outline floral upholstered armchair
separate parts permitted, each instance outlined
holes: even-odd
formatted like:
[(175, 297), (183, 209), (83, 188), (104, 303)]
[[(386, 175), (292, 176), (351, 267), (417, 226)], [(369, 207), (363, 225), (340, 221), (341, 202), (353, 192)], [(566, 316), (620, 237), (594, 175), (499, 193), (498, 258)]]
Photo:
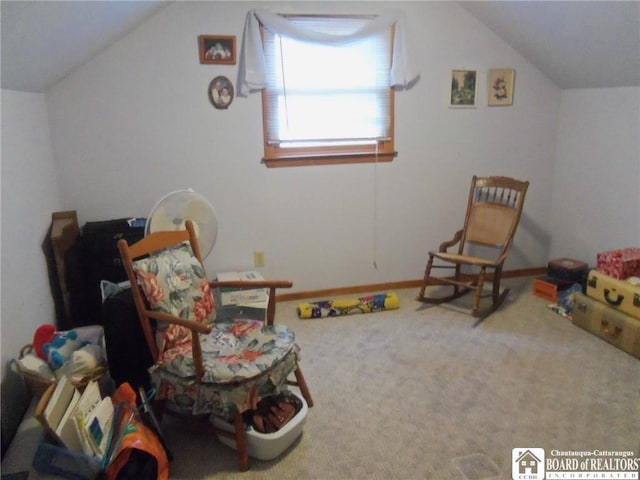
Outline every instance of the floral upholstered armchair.
[[(156, 400), (163, 404), (170, 401), (174, 412), (191, 415), (208, 414), (225, 418), (233, 423), (240, 470), (247, 470), (249, 466), (245, 427), (242, 413), (254, 408), (261, 398), (279, 393), (289, 384), (297, 385), (310, 407), (313, 402), (298, 362), (299, 356), (294, 332), (284, 325), (274, 324), (276, 288), (291, 288), (291, 281), (211, 282), (206, 276), (194, 228), (191, 222), (186, 221), (186, 231), (154, 232), (131, 246), (123, 239), (118, 244), (123, 263), (129, 277), (136, 306), (146, 340), (155, 362), (150, 371), (152, 384), (157, 390)], [(217, 323), (213, 287), (264, 288), (269, 289), (269, 301), (265, 321), (242, 319)], [(292, 374), (296, 380), (288, 380)]]

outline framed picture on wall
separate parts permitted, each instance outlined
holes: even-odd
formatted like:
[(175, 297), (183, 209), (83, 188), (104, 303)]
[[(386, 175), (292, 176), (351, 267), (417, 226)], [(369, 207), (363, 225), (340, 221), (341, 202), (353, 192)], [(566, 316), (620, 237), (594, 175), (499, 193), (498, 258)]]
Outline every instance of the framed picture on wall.
[(488, 76), (488, 106), (511, 106), (513, 103), (513, 97), (515, 74), (515, 69), (490, 69)]
[(477, 70), (452, 70), (451, 75), (451, 87), (449, 108), (476, 108), (477, 86)]
[(214, 107), (218, 109), (227, 109), (233, 100), (234, 96), (234, 88), (232, 82), (227, 77), (221, 76), (216, 76), (210, 83), (208, 91), (209, 98)]
[(478, 97), (478, 70), (451, 70), (451, 94), (449, 98), (449, 108), (476, 108), (476, 100)]
[(236, 36), (208, 35), (201, 35), (198, 37), (199, 45), (200, 64), (221, 64), (236, 65)]

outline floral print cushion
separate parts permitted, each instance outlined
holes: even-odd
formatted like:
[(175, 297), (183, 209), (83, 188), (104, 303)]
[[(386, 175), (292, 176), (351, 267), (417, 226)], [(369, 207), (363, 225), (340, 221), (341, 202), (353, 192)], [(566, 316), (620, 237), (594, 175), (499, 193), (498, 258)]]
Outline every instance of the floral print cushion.
[[(149, 257), (133, 262), (133, 269), (139, 283), (152, 310), (168, 313), (181, 318), (211, 323), (215, 320), (215, 302), (209, 281), (201, 264), (192, 254), (190, 248), (186, 243), (176, 247), (168, 249)], [(158, 346), (160, 351), (170, 348), (190, 340), (190, 330), (176, 325), (171, 325), (163, 331), (158, 340)]]
[(192, 415), (208, 414), (225, 418), (231, 422), (236, 413), (258, 408), (257, 404), (261, 398), (279, 393), (287, 388), (287, 377), (297, 369), (297, 365), (299, 353), (298, 347), (294, 346), (292, 350), (270, 370), (264, 374), (251, 380), (237, 384), (197, 384), (194, 378), (182, 378), (170, 373), (160, 365), (154, 365), (150, 370), (152, 383), (157, 392), (157, 398), (168, 400), (168, 408)]
[(159, 398), (167, 398), (197, 413), (210, 413), (226, 415), (238, 410), (242, 411), (251, 408), (251, 396), (270, 394), (284, 383), (288, 374), (296, 370), (298, 350), (293, 331), (283, 325), (266, 326), (262, 321), (241, 319), (231, 322), (216, 323), (211, 333), (199, 337), (202, 348), (204, 373), (201, 385), (195, 384), (195, 369), (191, 349), (191, 342), (184, 342), (162, 353), (158, 363), (151, 370), (152, 381), (159, 393)]
[[(200, 335), (204, 372), (202, 383), (232, 383), (242, 381), (256, 377), (268, 370), (293, 349), (295, 344), (295, 333), (284, 325), (265, 326), (262, 321), (241, 319), (234, 322), (217, 323), (209, 335)], [(191, 342), (184, 342), (161, 353), (160, 361), (165, 370), (180, 377), (195, 377), (195, 369), (191, 353)]]

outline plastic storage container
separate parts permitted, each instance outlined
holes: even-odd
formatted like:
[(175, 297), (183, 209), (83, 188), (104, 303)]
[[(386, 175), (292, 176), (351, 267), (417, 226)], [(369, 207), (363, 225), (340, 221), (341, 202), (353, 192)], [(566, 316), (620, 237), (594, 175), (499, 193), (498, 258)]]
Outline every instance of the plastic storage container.
[(56, 445), (52, 439), (45, 433), (39, 445), (33, 460), (33, 466), (35, 470), (41, 473), (56, 475), (71, 480), (94, 480), (98, 478), (101, 472), (101, 461), (95, 457), (90, 457), (67, 449)]
[[(301, 435), (303, 426), (308, 412), (308, 406), (304, 398), (296, 392), (290, 391), (302, 402), (302, 407), (292, 419), (282, 428), (274, 433), (264, 434), (250, 428), (246, 431), (248, 449), (249, 455), (254, 458), (266, 461), (274, 459), (281, 454)], [(213, 421), (214, 426), (228, 432), (234, 432), (233, 425), (216, 417)], [(219, 435), (218, 438), (220, 442), (236, 450), (236, 443), (234, 439)]]

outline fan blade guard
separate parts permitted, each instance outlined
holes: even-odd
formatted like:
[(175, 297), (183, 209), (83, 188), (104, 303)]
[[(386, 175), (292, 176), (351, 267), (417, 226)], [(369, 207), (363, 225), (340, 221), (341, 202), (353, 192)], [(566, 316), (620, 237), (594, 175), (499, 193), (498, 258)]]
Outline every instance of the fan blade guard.
[(190, 189), (172, 191), (160, 199), (152, 209), (146, 222), (145, 235), (159, 231), (168, 231), (184, 229), (186, 220), (190, 220), (193, 222), (203, 256), (204, 258), (211, 252), (217, 237), (217, 216), (214, 208), (204, 196)]

